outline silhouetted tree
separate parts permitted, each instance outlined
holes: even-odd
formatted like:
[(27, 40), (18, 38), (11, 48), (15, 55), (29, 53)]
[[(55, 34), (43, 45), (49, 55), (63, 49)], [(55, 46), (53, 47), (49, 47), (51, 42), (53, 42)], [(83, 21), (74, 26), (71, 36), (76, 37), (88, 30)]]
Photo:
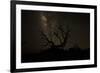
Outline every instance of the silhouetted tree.
[[(52, 49), (57, 48), (64, 48), (66, 45), (68, 41), (68, 38), (70, 34), (70, 31), (68, 26), (65, 27), (64, 25), (60, 24), (59, 25), (55, 27), (58, 28), (54, 31), (51, 32), (53, 33), (51, 37), (46, 34), (45, 32), (41, 31), (42, 37), (42, 39), (46, 41), (44, 45), (45, 46), (49, 46), (49, 48), (54, 48)], [(59, 41), (59, 44), (56, 44), (57, 41)], [(53, 41), (54, 36), (55, 38)]]

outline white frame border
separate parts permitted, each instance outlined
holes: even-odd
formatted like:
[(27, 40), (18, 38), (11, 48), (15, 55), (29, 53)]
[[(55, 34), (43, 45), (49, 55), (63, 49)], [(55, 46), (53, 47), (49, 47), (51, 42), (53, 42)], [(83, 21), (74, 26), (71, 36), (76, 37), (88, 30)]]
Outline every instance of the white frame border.
[[(81, 8), (67, 7), (60, 7), (46, 6), (29, 5), (23, 5), (17, 4), (16, 7), (16, 69), (32, 68), (49, 67), (65, 66), (70, 66), (83, 65), (87, 65), (94, 64), (94, 9), (85, 8)], [(48, 11), (53, 11), (68, 12), (75, 12), (86, 13), (90, 13), (90, 60), (85, 60), (71, 61), (62, 61), (48, 62), (44, 62), (30, 63), (21, 63), (21, 11), (22, 9), (27, 10), (33, 10)]]

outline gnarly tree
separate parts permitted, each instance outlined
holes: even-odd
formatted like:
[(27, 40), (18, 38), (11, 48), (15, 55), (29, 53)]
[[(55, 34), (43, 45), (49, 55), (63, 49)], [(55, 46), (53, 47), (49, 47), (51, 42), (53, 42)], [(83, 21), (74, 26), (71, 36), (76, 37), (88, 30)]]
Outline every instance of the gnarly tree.
[(40, 14), (41, 18), (41, 22), (43, 25), (42, 26), (43, 30), (41, 30), (41, 36), (42, 34), (41, 39), (42, 37), (43, 41), (45, 40), (47, 42), (42, 43), (43, 45), (44, 46), (48, 46), (50, 48), (64, 48), (66, 45), (68, 41), (68, 39), (70, 32), (68, 25), (62, 23), (61, 25), (58, 21), (60, 21), (56, 19), (58, 18), (54, 18), (54, 14), (53, 16), (51, 15), (50, 14), (51, 17), (49, 19), (51, 20), (48, 20), (48, 18), (49, 17), (44, 14), (46, 13), (40, 13), (41, 15)]
[[(68, 26), (64, 28), (64, 25), (59, 24), (56, 28), (58, 28), (56, 30), (52, 32), (52, 36), (48, 36), (45, 32), (41, 31), (42, 37), (42, 39), (46, 41), (44, 45), (45, 46), (49, 46), (49, 48), (54, 48), (52, 49), (57, 48), (64, 48), (66, 45), (68, 41), (68, 38), (70, 34), (70, 31)], [(59, 44), (56, 44), (56, 41), (59, 41)], [(55, 36), (55, 41), (54, 39)]]

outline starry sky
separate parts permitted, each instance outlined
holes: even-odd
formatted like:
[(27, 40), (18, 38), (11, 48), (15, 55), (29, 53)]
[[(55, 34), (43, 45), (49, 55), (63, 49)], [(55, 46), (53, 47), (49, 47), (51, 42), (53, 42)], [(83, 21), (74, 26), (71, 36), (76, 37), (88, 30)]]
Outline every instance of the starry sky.
[(21, 13), (21, 34), (22, 32), (21, 37), (22, 44), (21, 48), (22, 46), (22, 51), (25, 53), (33, 53), (40, 52), (45, 49), (47, 49), (47, 47), (42, 46), (43, 40), (41, 40), (41, 32), (39, 31), (42, 31), (46, 33), (48, 37), (49, 36), (50, 37), (52, 32), (55, 31), (56, 31), (56, 26), (60, 25), (61, 24), (63, 25), (63, 29), (65, 30), (67, 29), (66, 26), (68, 26), (70, 31), (70, 37), (68, 39), (68, 43), (66, 44), (66, 48), (64, 49), (68, 49), (72, 47), (76, 44), (82, 49), (90, 48), (90, 14), (88, 13), (82, 13), (66, 12), (59, 12), (43, 11), (36, 11), (26, 10), (22, 10)]

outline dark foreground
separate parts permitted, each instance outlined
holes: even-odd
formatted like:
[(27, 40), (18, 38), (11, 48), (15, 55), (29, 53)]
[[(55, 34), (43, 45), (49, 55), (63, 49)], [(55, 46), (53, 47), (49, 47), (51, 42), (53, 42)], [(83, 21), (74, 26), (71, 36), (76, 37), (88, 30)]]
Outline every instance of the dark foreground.
[(70, 50), (56, 49), (49, 49), (38, 54), (22, 54), (22, 56), (21, 60), (22, 58), (21, 62), (40, 62), (53, 61), (62, 61), (67, 60), (65, 61), (70, 60), (83, 60), (90, 59), (90, 50), (88, 49), (83, 50), (75, 48), (70, 48)]

